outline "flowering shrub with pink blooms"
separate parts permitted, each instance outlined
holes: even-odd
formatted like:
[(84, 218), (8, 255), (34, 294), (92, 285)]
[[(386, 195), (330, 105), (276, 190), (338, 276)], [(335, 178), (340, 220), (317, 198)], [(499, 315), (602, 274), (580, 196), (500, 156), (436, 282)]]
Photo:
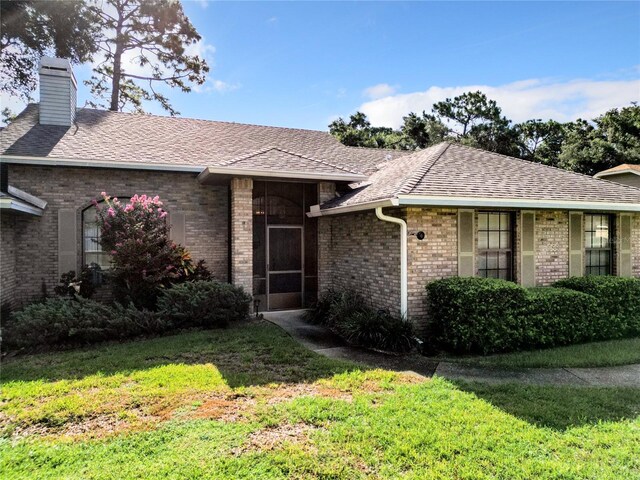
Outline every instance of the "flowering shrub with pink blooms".
[(125, 203), (102, 192), (103, 203), (93, 202), (97, 210), (97, 220), (101, 230), (100, 242), (103, 251), (111, 253), (112, 264), (111, 277), (113, 284), (113, 292), (116, 300), (124, 304), (132, 303), (140, 308), (155, 308), (157, 297), (160, 289), (168, 287), (172, 284), (192, 279), (196, 280), (209, 279), (210, 275), (202, 261), (195, 265), (190, 255), (184, 247), (169, 240), (169, 226), (166, 220), (167, 214), (158, 196), (135, 195)]

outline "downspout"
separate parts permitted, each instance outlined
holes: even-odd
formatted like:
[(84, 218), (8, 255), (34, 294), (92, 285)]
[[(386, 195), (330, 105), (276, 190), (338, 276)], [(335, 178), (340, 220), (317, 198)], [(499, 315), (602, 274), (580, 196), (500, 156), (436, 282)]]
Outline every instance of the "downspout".
[(400, 298), (400, 309), (403, 319), (407, 320), (408, 290), (407, 257), (407, 225), (405, 221), (399, 218), (388, 216), (382, 213), (382, 207), (377, 207), (375, 210), (377, 218), (383, 221), (393, 223), (400, 225)]

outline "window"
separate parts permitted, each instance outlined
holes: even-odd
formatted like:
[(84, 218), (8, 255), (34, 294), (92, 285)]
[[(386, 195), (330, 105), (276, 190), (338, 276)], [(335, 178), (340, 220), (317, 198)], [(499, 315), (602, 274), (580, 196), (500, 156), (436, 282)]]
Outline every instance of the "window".
[(100, 243), (100, 229), (96, 221), (96, 207), (92, 206), (84, 210), (82, 214), (83, 246), (83, 265), (88, 265), (97, 264), (102, 270), (109, 269), (111, 257), (109, 253), (103, 252)]
[(605, 214), (584, 214), (585, 236), (585, 275), (612, 275), (612, 247), (613, 221), (612, 216)]
[(478, 212), (478, 247), (477, 258), (478, 276), (486, 278), (498, 278), (506, 280), (513, 280), (513, 214), (508, 212)]

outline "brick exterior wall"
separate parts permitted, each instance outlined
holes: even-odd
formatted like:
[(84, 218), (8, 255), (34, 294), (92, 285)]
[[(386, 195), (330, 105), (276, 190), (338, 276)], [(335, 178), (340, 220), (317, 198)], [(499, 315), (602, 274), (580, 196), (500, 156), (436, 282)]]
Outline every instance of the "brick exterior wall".
[(16, 252), (17, 244), (15, 240), (17, 231), (19, 227), (24, 221), (24, 215), (2, 211), (0, 215), (0, 304), (14, 304), (15, 294), (18, 278), (18, 273), (16, 267)]
[[(323, 217), (319, 218), (319, 271), (320, 275), (319, 288), (321, 293), (330, 287), (343, 288), (352, 288), (362, 293), (370, 299), (374, 307), (386, 309), (395, 314), (399, 314), (400, 296), (400, 226), (378, 220), (373, 211), (363, 213)], [(399, 216), (397, 211), (385, 211), (388, 215)]]
[[(223, 186), (204, 186), (197, 183), (196, 174), (187, 173), (102, 169), (9, 165), (9, 183), (48, 202), (44, 215), (40, 217), (31, 217), (22, 221), (20, 227), (14, 230), (15, 261), (20, 281), (12, 288), (17, 302), (22, 303), (41, 296), (43, 283), (50, 295), (58, 282), (58, 210), (74, 208), (77, 212), (78, 268), (81, 264), (82, 240), (82, 211), (103, 191), (122, 197), (141, 194), (159, 195), (169, 213), (179, 211), (185, 213), (185, 243), (195, 260), (204, 259), (216, 278), (227, 282), (228, 270), (228, 188)], [(2, 289), (5, 290), (4, 259)], [(8, 286), (13, 283), (8, 275)], [(5, 252), (3, 231), (3, 257)]]
[(632, 273), (634, 277), (640, 278), (640, 214), (635, 214), (632, 220)]
[(249, 178), (232, 178), (231, 183), (231, 263), (231, 281), (236, 285), (242, 286), (248, 294), (253, 292), (253, 217), (252, 200), (253, 180)]
[(537, 211), (535, 218), (535, 245), (536, 267), (536, 286), (547, 286), (558, 280), (569, 277), (569, 217), (567, 211)]
[[(408, 243), (408, 316), (419, 328), (424, 325), (427, 316), (426, 293), (425, 288), (426, 284), (434, 280), (456, 276), (458, 272), (457, 243), (457, 209), (432, 209), (408, 208), (405, 215), (409, 232)], [(423, 230), (426, 236), (424, 240), (419, 240), (412, 234)]]

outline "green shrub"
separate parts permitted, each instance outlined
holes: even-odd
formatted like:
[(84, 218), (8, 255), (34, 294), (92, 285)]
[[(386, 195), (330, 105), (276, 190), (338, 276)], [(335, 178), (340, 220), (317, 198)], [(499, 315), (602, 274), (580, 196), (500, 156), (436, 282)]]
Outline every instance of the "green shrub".
[(18, 348), (41, 345), (77, 344), (95, 342), (111, 338), (115, 334), (111, 322), (113, 315), (113, 311), (110, 307), (94, 301), (80, 297), (74, 298), (51, 298), (41, 302), (29, 305), (20, 311), (14, 313), (3, 325), (3, 343), (6, 348)]
[(357, 291), (349, 289), (331, 289), (321, 295), (317, 302), (304, 316), (308, 321), (325, 325), (352, 344), (365, 347), (397, 352), (408, 352), (417, 344), (412, 324), (398, 317), (393, 316), (386, 312), (375, 309), (365, 297)]
[(336, 325), (337, 332), (351, 344), (395, 352), (410, 352), (416, 344), (416, 340), (411, 323), (400, 318), (392, 316), (387, 313), (369, 310), (354, 312), (342, 318)]
[(606, 276), (587, 276), (585, 277), (573, 277), (555, 282), (554, 287), (561, 287), (589, 294), (595, 297), (602, 308), (607, 315), (606, 322), (603, 322), (599, 338), (608, 339), (636, 336), (640, 335), (640, 279)]
[(596, 298), (588, 294), (563, 288), (551, 288), (547, 287), (527, 290), (527, 300), (521, 316), (521, 329), (522, 335), (519, 349), (541, 348), (587, 342), (599, 338), (599, 334), (607, 321), (607, 317), (599, 306)]
[(208, 328), (225, 326), (232, 321), (243, 320), (248, 316), (251, 303), (251, 298), (242, 288), (229, 284), (212, 281), (196, 281), (175, 285), (171, 288), (161, 291), (158, 301), (158, 311), (171, 320), (176, 327), (181, 328), (197, 326)]
[(430, 319), (427, 338), (438, 347), (457, 353), (489, 353), (513, 350), (520, 346), (521, 329), (520, 312), (527, 299), (526, 290), (513, 283), (496, 279), (454, 277), (435, 281), (427, 285)]
[(356, 291), (351, 289), (336, 289), (332, 288), (323, 293), (313, 307), (306, 312), (305, 318), (312, 323), (317, 323), (331, 327), (334, 327), (344, 319), (359, 313), (365, 313), (370, 314), (375, 312), (365, 297)]

